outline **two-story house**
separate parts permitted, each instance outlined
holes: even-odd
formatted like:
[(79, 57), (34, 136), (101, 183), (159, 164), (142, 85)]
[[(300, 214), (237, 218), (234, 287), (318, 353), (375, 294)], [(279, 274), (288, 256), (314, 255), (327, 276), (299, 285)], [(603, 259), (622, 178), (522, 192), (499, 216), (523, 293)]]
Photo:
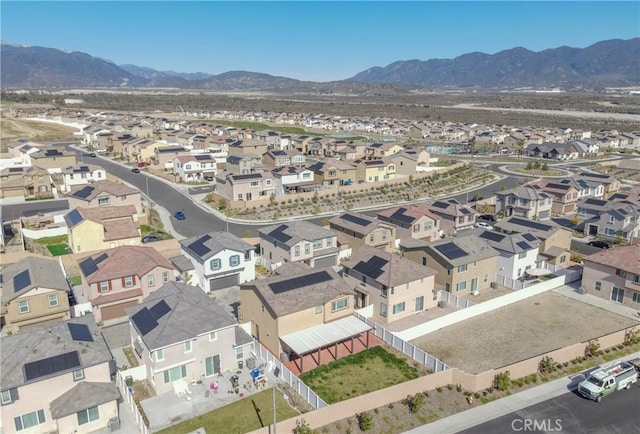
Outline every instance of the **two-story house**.
[(185, 239), (180, 241), (182, 254), (190, 260), (194, 267), (192, 284), (198, 284), (206, 293), (234, 286), (255, 279), (255, 247), (238, 237), (228, 232), (212, 232)]
[(356, 291), (356, 308), (362, 308), (373, 304), (373, 315), (379, 321), (386, 324), (411, 316), (419, 312), (435, 307), (437, 303), (437, 291), (435, 287), (435, 270), (429, 267), (418, 264), (404, 257), (367, 246), (363, 246), (355, 252), (349, 260), (343, 263), (345, 279)]
[(395, 179), (396, 173), (396, 164), (386, 159), (367, 160), (361, 159), (353, 161), (353, 165), (356, 169), (356, 179), (358, 183), (369, 183), (378, 182)]
[(429, 241), (439, 239), (440, 235), (439, 217), (434, 214), (425, 207), (417, 205), (406, 205), (408, 206), (397, 207), (384, 210), (377, 213), (377, 219), (397, 226), (397, 239), (408, 238), (414, 238)]
[(176, 157), (180, 155), (184, 155), (188, 154), (188, 150), (184, 147), (173, 145), (168, 145), (168, 146), (157, 148), (154, 153), (154, 157), (153, 164), (164, 170), (169, 170), (173, 168), (173, 162)]
[(70, 191), (73, 186), (80, 185), (85, 185), (97, 181), (106, 180), (106, 170), (99, 166), (88, 164), (79, 164), (81, 165), (68, 166), (64, 167), (61, 172), (63, 177), (63, 183), (60, 190), (67, 192)]
[(253, 139), (244, 139), (238, 140), (228, 145), (229, 155), (244, 155), (251, 154), (263, 156), (269, 149), (268, 144), (262, 141), (257, 140)]
[(522, 217), (528, 219), (534, 219), (541, 220), (550, 218), (553, 201), (552, 196), (544, 191), (525, 185), (495, 193), (496, 198), (495, 207), (495, 212), (504, 214), (506, 217), (515, 216)]
[(173, 172), (182, 182), (199, 182), (205, 180), (213, 180), (213, 179), (217, 173), (217, 164), (214, 155), (210, 153), (198, 154), (180, 155), (174, 158), (173, 163)]
[(24, 328), (70, 319), (70, 309), (67, 291), (70, 291), (70, 287), (63, 270), (57, 260), (31, 256), (9, 265), (5, 265), (2, 271), (3, 286), (1, 296), (2, 305), (0, 312), (3, 318), (4, 326), (8, 332), (14, 333)]
[(174, 279), (174, 269), (171, 263), (153, 248), (138, 246), (121, 246), (91, 255), (78, 261), (86, 291), (84, 295), (91, 303), (94, 316), (97, 322), (125, 317), (125, 308), (136, 305), (145, 297), (162, 285)]
[(327, 159), (312, 164), (308, 168), (314, 172), (314, 183), (325, 186), (339, 186), (356, 184), (356, 168), (349, 163), (344, 161), (331, 159)]
[(640, 252), (640, 246), (631, 245), (629, 246), (620, 246), (610, 249), (606, 249), (583, 258), (584, 265), (581, 286), (586, 293), (597, 296), (610, 301), (623, 304), (634, 309), (640, 309), (640, 268), (639, 264)]
[(579, 194), (579, 189), (571, 183), (564, 183), (554, 180), (542, 180), (536, 183), (528, 184), (533, 188), (538, 189), (552, 196), (552, 205), (551, 212), (553, 213), (562, 215), (576, 211), (576, 206)]
[(629, 242), (634, 238), (640, 237), (640, 205), (620, 204), (611, 205), (599, 214), (584, 222), (584, 234), (614, 240)]
[(276, 191), (275, 181), (272, 173), (268, 172), (251, 173), (242, 175), (227, 173), (219, 173), (216, 177), (216, 192), (221, 196), (229, 200), (249, 202), (253, 200), (266, 199), (270, 198)]
[(280, 166), (270, 170), (276, 183), (276, 196), (282, 196), (288, 193), (297, 192), (321, 187), (314, 183), (314, 172), (303, 166)]
[(400, 175), (408, 176), (427, 171), (430, 166), (430, 154), (424, 150), (406, 149), (395, 154), (389, 157), (389, 161), (395, 163), (396, 167), (396, 173)]
[(45, 169), (35, 166), (29, 167), (11, 167), (0, 169), (0, 198), (18, 197), (33, 198), (38, 199), (48, 197), (52, 197), (52, 191), (51, 187), (52, 183), (51, 176)]
[(450, 235), (461, 230), (469, 229), (474, 227), (476, 220), (476, 211), (468, 206), (462, 204), (455, 199), (450, 199), (446, 200), (437, 200), (432, 203), (427, 205), (427, 209), (433, 214), (439, 217), (441, 230), (445, 235)]
[(585, 171), (577, 173), (577, 178), (595, 182), (602, 184), (604, 187), (603, 197), (608, 198), (612, 195), (616, 193), (620, 190), (620, 181), (612, 175), (604, 174), (593, 172), (586, 172)]
[(269, 265), (274, 269), (286, 262), (292, 261), (305, 263), (313, 268), (319, 268), (338, 265), (338, 256), (337, 237), (335, 233), (309, 222), (302, 220), (268, 226), (258, 229), (260, 240), (260, 252), (262, 262)]
[(282, 166), (304, 166), (306, 161), (306, 157), (298, 151), (293, 149), (288, 149), (286, 150), (271, 150), (262, 157), (262, 161), (264, 165), (270, 168), (274, 168)]
[(264, 172), (268, 167), (262, 163), (260, 155), (250, 154), (245, 155), (230, 155), (226, 157), (225, 170), (226, 172), (238, 175)]
[(69, 209), (81, 207), (90, 208), (101, 208), (111, 206), (120, 206), (133, 205), (138, 214), (142, 214), (141, 194), (140, 190), (128, 186), (122, 183), (106, 180), (102, 180), (83, 186), (73, 186), (66, 196), (69, 202)]
[(48, 147), (30, 155), (31, 156), (32, 165), (45, 169), (50, 173), (59, 173), (62, 167), (76, 164), (76, 154), (72, 151), (68, 151), (61, 147)]
[(140, 305), (128, 308), (131, 339), (136, 354), (140, 361), (146, 368), (147, 376), (158, 395), (172, 391), (174, 383), (178, 381), (206, 381), (225, 371), (236, 370), (239, 362), (250, 356), (253, 339), (241, 329), (232, 315), (198, 288), (178, 282), (168, 282), (146, 297)]
[[(611, 202), (607, 200), (593, 198), (592, 197), (583, 198), (577, 202), (577, 217), (584, 220), (588, 220), (598, 216), (609, 209), (615, 206), (615, 202)], [(585, 226), (585, 230), (587, 229)]]
[(111, 206), (91, 208), (77, 208), (71, 211), (64, 216), (69, 232), (69, 243), (74, 253), (87, 252), (127, 245), (135, 245), (140, 243), (141, 234), (136, 209), (132, 204), (124, 206)]
[(353, 251), (357, 250), (363, 245), (367, 245), (389, 251), (393, 251), (396, 238), (396, 227), (392, 224), (387, 223), (368, 216), (364, 214), (353, 212), (345, 212), (334, 217), (329, 220), (329, 228), (337, 234), (338, 246), (349, 246)]
[(3, 337), (0, 343), (0, 363), (1, 424), (3, 432), (43, 434), (50, 433), (70, 433), (85, 434), (106, 428), (111, 420), (119, 420), (118, 401), (121, 397), (116, 385), (111, 382), (111, 368), (112, 356), (91, 314), (67, 321), (21, 331), (13, 335)]
[(404, 147), (396, 143), (390, 142), (386, 142), (384, 143), (375, 143), (367, 145), (364, 150), (364, 158), (372, 160), (381, 159), (391, 156), (400, 152), (404, 150)]

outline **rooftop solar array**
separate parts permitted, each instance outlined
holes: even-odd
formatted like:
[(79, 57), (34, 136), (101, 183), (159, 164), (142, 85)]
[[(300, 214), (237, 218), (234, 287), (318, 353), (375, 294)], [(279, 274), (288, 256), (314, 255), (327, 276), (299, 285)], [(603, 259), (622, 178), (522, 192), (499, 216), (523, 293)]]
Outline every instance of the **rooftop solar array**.
[(59, 151), (60, 150), (55, 149), (49, 149), (45, 151), (45, 155), (48, 156), (59, 156), (63, 154)]
[(15, 173), (22, 172), (23, 170), (23, 168), (9, 168), (9, 172), (11, 173)]
[(97, 264), (101, 263), (103, 261), (108, 258), (108, 254), (104, 253), (102, 253), (102, 254), (95, 258), (94, 261)]
[(345, 214), (339, 217), (341, 218), (341, 219), (358, 225), (361, 226), (366, 226), (372, 223), (368, 220), (351, 214)]
[(270, 236), (280, 242), (285, 243), (291, 239), (292, 237), (284, 233), (284, 230), (288, 229), (288, 225), (281, 225), (269, 233)]
[(406, 208), (402, 207), (396, 210), (391, 216), (391, 218), (399, 221), (403, 223), (410, 224), (414, 221), (414, 217), (413, 217), (404, 213), (408, 210)]
[(82, 341), (89, 342), (94, 341), (89, 328), (86, 324), (67, 323), (69, 331), (73, 340), (76, 341)]
[(88, 276), (96, 272), (98, 269), (97, 265), (103, 261), (108, 258), (108, 254), (104, 253), (95, 258), (95, 259), (91, 257), (87, 258), (79, 264), (82, 271), (85, 276)]
[(29, 270), (24, 270), (13, 277), (14, 292), (17, 292), (27, 287), (31, 284), (30, 273), (29, 275)]
[(460, 212), (465, 215), (469, 214), (472, 212), (466, 208), (460, 208)]
[(77, 209), (74, 209), (74, 210), (70, 212), (67, 216), (67, 217), (70, 222), (72, 226), (74, 226), (84, 219), (83, 218)]
[(383, 272), (382, 268), (389, 262), (385, 259), (377, 256), (372, 256), (367, 262), (361, 261), (353, 267), (354, 270), (368, 277), (375, 279), (380, 276)]
[(384, 145), (382, 144), (384, 143), (374, 143), (370, 145), (369, 146), (369, 147), (374, 148), (378, 148)]
[(455, 244), (451, 242), (435, 246), (438, 251), (449, 259), (455, 259), (467, 256), (467, 253)]
[(527, 243), (523, 241), (515, 243), (518, 245), (516, 246), (518, 246), (524, 250), (531, 250), (532, 248), (532, 246)]
[(155, 304), (149, 309), (151, 313), (154, 318), (159, 319), (161, 318), (167, 313), (171, 310), (167, 303), (163, 300), (161, 300)]
[(444, 209), (448, 208), (450, 204), (445, 202), (437, 201), (431, 205), (437, 208)]
[(538, 239), (532, 234), (526, 233), (522, 235), (527, 241), (535, 241)]
[(383, 165), (384, 163), (383, 161), (379, 160), (367, 160), (362, 162), (367, 166)]
[(596, 178), (605, 179), (609, 178), (609, 175), (605, 175), (601, 174), (591, 173), (584, 172), (580, 174), (580, 176), (591, 177)]
[(211, 251), (204, 243), (211, 239), (211, 235), (205, 235), (200, 238), (189, 245), (188, 248), (198, 255), (198, 256), (202, 257)]
[(587, 204), (599, 206), (603, 206), (607, 204), (607, 201), (593, 198), (589, 198), (585, 200), (586, 205)]
[(253, 174), (235, 175), (234, 174), (233, 179), (239, 180), (252, 179), (259, 179), (263, 176), (261, 174), (257, 173), (258, 174)]
[(510, 223), (543, 231), (546, 231), (552, 228), (552, 226), (547, 225), (533, 221), (519, 218), (512, 218), (507, 221)]
[(144, 336), (158, 326), (158, 320), (172, 310), (163, 299), (155, 304), (149, 309), (145, 307), (132, 316), (131, 319), (141, 334)]
[(267, 286), (276, 294), (278, 294), (307, 286), (311, 286), (320, 283), (329, 281), (333, 279), (331, 275), (326, 271), (322, 271), (282, 281), (271, 283)]
[(42, 377), (76, 368), (81, 366), (79, 356), (77, 350), (59, 355), (24, 364), (24, 370), (26, 381), (28, 381)]
[(280, 150), (274, 150), (270, 152), (275, 156), (281, 156), (286, 155), (288, 154), (284, 151)]
[(490, 240), (496, 242), (500, 242), (507, 236), (502, 234), (490, 231), (486, 231), (481, 234), (480, 233), (480, 238), (482, 238)]
[(91, 186), (86, 186), (72, 194), (74, 195), (72, 196), (78, 197), (84, 199), (91, 195), (95, 188)]
[(196, 154), (195, 159), (199, 161), (207, 160), (211, 160), (213, 158), (209, 155), (197, 155)]
[(570, 186), (553, 183), (550, 183), (546, 185), (549, 188), (553, 188), (563, 190), (567, 190), (571, 187)]

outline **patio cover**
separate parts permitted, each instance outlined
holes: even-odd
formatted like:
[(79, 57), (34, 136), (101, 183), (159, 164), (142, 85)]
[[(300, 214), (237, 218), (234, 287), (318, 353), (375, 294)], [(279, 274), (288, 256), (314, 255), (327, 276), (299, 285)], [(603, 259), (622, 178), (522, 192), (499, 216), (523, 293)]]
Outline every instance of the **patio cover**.
[(370, 330), (372, 327), (354, 316), (349, 316), (329, 323), (321, 324), (304, 329), (281, 337), (281, 340), (294, 351), (297, 355), (302, 356), (356, 336), (363, 332)]

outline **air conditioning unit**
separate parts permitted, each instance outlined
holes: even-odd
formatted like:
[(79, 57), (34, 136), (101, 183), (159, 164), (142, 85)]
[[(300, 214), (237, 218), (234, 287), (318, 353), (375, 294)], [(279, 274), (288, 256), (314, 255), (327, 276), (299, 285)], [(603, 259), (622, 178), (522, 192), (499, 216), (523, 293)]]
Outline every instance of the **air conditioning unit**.
[(442, 300), (438, 302), (438, 307), (442, 308), (446, 308), (447, 306), (447, 301), (443, 300)]
[(470, 293), (475, 296), (479, 294), (479, 290), (475, 290)]

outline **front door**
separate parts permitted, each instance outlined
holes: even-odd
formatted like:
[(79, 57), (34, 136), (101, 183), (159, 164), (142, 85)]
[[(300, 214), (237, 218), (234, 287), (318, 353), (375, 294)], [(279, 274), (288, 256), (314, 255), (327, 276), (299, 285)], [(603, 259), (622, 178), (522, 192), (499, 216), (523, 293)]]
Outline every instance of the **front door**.
[(205, 377), (207, 377), (211, 376), (220, 372), (220, 355), (214, 355), (216, 356), (209, 357), (205, 359)]
[(474, 293), (477, 291), (478, 284), (478, 278), (476, 277), (472, 279), (471, 280), (471, 292)]
[(624, 297), (624, 289), (622, 288), (613, 287), (612, 293), (611, 296), (611, 301), (617, 302), (619, 303), (623, 303)]
[(420, 296), (415, 299), (415, 311), (418, 312), (423, 310), (424, 308), (424, 296)]

